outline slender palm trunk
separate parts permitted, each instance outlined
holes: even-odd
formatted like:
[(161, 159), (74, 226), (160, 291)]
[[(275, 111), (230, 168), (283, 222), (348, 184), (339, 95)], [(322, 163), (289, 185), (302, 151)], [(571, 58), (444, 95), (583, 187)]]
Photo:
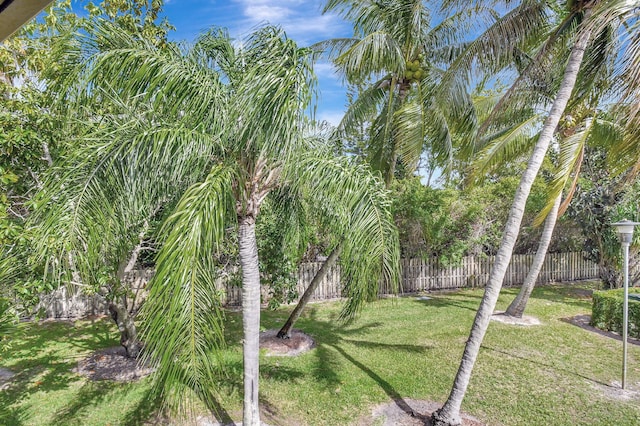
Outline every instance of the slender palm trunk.
[(243, 347), (244, 383), (243, 426), (260, 426), (260, 421), (258, 388), (259, 390), (259, 340), (260, 318), (260, 287), (258, 255), (255, 231), (255, 218), (251, 216), (238, 217), (239, 227), (238, 233), (239, 253), (239, 259), (242, 270), (242, 281), (243, 285), (242, 302), (244, 342)]
[[(570, 55), (560, 87), (530, 159), (523, 174), (507, 219), (501, 244), (486, 287), (485, 292), (474, 321), (451, 392), (444, 406), (433, 414), (433, 426), (454, 426), (461, 425), (460, 408), (469, 383), (474, 365), (496, 304), (507, 267), (510, 262), (513, 250), (520, 228), (526, 202), (534, 180), (538, 172), (560, 119), (570, 98), (591, 32), (587, 30), (582, 30), (578, 34)], [(584, 15), (586, 21), (589, 12)]]
[(303, 310), (311, 299), (313, 294), (328, 272), (336, 263), (339, 256), (342, 250), (342, 244), (339, 244), (331, 253), (306, 289), (298, 303), (290, 315), (286, 322), (277, 335), (278, 338), (287, 339), (289, 338), (292, 327), (299, 318)]
[(534, 259), (519, 293), (506, 310), (505, 314), (509, 316), (520, 318), (522, 317), (530, 296), (534, 288), (548, 250), (557, 219), (559, 209), (561, 202), (562, 195), (560, 194), (555, 201), (552, 209), (545, 220), (544, 227)]
[[(389, 89), (389, 95), (387, 115), (385, 129), (385, 142), (390, 140), (391, 134), (392, 111), (393, 111), (394, 94), (398, 81), (397, 77), (393, 75)], [(391, 150), (389, 167), (385, 176), (385, 185), (389, 187), (394, 177), (398, 153), (395, 140), (391, 140), (392, 145)]]
[[(385, 176), (385, 186), (389, 187), (395, 176), (396, 164), (398, 161), (399, 154), (398, 149), (399, 148), (396, 138), (391, 136), (390, 131), (391, 122), (393, 114), (389, 113), (385, 130), (385, 140), (389, 140), (391, 137), (391, 149), (389, 167)], [(405, 101), (410, 89), (410, 83), (404, 79), (398, 81), (394, 76), (390, 86), (389, 111), (392, 111), (393, 94), (397, 85), (398, 89), (398, 105), (401, 106)]]

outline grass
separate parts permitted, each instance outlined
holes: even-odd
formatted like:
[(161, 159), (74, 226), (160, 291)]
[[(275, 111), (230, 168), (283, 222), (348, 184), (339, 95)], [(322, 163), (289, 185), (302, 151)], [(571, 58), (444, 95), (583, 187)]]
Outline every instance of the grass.
[[(296, 326), (313, 336), (319, 345), (311, 352), (295, 358), (263, 357), (261, 361), (261, 401), (265, 421), (273, 425), (348, 425), (367, 415), (374, 405), (400, 397), (444, 402), (448, 395), (475, 312), (482, 296), (482, 290), (467, 290), (433, 295), (431, 300), (419, 300), (414, 297), (381, 300), (368, 306), (356, 321), (348, 325), (338, 324), (339, 303), (312, 304)], [(582, 329), (566, 322), (563, 318), (590, 313), (591, 303), (582, 290), (588, 284), (544, 286), (535, 290), (526, 313), (542, 320), (542, 326), (518, 327), (492, 322), (485, 338), (462, 409), (491, 425), (590, 425), (599, 424), (634, 425), (640, 423), (640, 407), (637, 399), (626, 400), (610, 396), (621, 375), (621, 342)], [(11, 349), (0, 361), (0, 365), (17, 373), (13, 387), (0, 392), (0, 425), (141, 425), (157, 407), (147, 399), (149, 383), (146, 379), (132, 384), (90, 383), (70, 372), (76, 361), (94, 349), (117, 345), (115, 327), (106, 321), (72, 323), (24, 324)], [(225, 421), (241, 419), (241, 318), (231, 312), (227, 318), (228, 349), (224, 355), (227, 361), (226, 377), (221, 378), (218, 389), (218, 416)], [(627, 382), (640, 390), (640, 346), (629, 345)], [(267, 329), (281, 326), (291, 307), (263, 313), (263, 327)], [(518, 289), (504, 289), (497, 307), (504, 310)]]

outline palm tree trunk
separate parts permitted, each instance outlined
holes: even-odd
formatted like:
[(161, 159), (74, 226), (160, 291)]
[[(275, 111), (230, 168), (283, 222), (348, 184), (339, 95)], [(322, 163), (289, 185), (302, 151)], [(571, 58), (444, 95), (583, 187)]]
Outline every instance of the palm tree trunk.
[(340, 243), (330, 254), (320, 269), (316, 274), (300, 299), (284, 325), (278, 333), (276, 337), (283, 339), (289, 339), (292, 327), (299, 318), (303, 310), (306, 306), (317, 288), (329, 271), (335, 264), (342, 250), (342, 243)]
[[(450, 395), (442, 408), (433, 413), (433, 426), (461, 426), (460, 408), (470, 380), (473, 368), (497, 301), (506, 270), (510, 262), (513, 250), (520, 228), (526, 202), (535, 178), (538, 172), (560, 119), (571, 96), (591, 32), (585, 29), (579, 32), (571, 52), (560, 87), (530, 159), (523, 174), (507, 219), (501, 244), (486, 287), (485, 292), (474, 321)], [(589, 13), (585, 13), (585, 22)]]
[[(392, 115), (395, 89), (398, 82), (397, 76), (393, 76), (389, 88), (389, 95), (387, 115), (385, 127), (385, 135), (384, 137), (385, 143), (390, 140), (391, 132), (390, 134), (391, 129)], [(385, 177), (385, 184), (387, 188), (389, 187), (394, 178), (397, 159), (397, 149), (395, 140), (391, 139), (391, 147), (390, 162)]]
[(559, 209), (561, 202), (562, 195), (560, 194), (555, 201), (552, 209), (545, 220), (544, 227), (534, 259), (519, 293), (506, 310), (505, 315), (514, 317), (521, 318), (523, 314), (530, 296), (534, 288), (548, 250), (557, 219)]
[(258, 255), (255, 231), (255, 218), (251, 216), (239, 217), (238, 243), (239, 247), (239, 259), (242, 270), (242, 305), (244, 342), (243, 347), (244, 383), (243, 426), (260, 426), (260, 421), (258, 388), (259, 390), (259, 340), (260, 318), (260, 287)]

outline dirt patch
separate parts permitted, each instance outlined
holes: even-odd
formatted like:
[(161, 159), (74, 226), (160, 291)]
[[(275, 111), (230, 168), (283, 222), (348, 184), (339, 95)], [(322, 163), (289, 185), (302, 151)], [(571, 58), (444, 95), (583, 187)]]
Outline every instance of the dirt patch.
[(315, 347), (315, 341), (308, 335), (300, 330), (295, 329), (291, 331), (289, 339), (282, 339), (277, 337), (278, 330), (270, 330), (260, 333), (260, 348), (265, 350), (265, 354), (268, 356), (296, 356), (309, 351)]
[[(622, 341), (622, 336), (614, 332), (609, 331), (605, 331), (597, 328), (590, 325), (591, 315), (576, 315), (576, 316), (564, 318), (560, 320), (577, 326), (588, 331), (607, 337)], [(635, 338), (629, 337), (628, 342), (629, 344), (640, 345), (640, 340)]]
[(577, 287), (573, 287), (575, 288), (569, 288), (568, 290), (571, 295), (582, 299), (591, 299), (593, 294), (593, 289)]
[(505, 312), (501, 311), (497, 311), (492, 315), (491, 320), (511, 325), (530, 326), (541, 325), (541, 321), (534, 317), (524, 315), (520, 318), (505, 315)]
[(7, 369), (0, 367), (0, 391), (3, 390), (9, 386), (11, 385), (9, 383), (11, 380), (15, 375), (16, 374)]
[[(371, 425), (382, 426), (420, 426), (431, 425), (430, 419), (431, 415), (435, 410), (439, 409), (442, 405), (435, 402), (422, 400), (404, 399), (401, 399), (382, 404), (377, 406), (372, 410), (371, 415), (361, 419), (358, 423), (359, 426), (367, 426)], [(462, 426), (484, 426), (483, 422), (465, 413), (461, 413), (462, 421)]]
[(592, 383), (592, 386), (599, 392), (610, 399), (618, 401), (640, 401), (640, 383), (626, 384), (625, 389), (622, 389), (621, 382), (617, 381), (614, 381), (609, 385), (601, 383)]
[(78, 365), (73, 371), (92, 380), (109, 380), (121, 382), (128, 382), (137, 380), (152, 373), (154, 369), (135, 360), (127, 357), (124, 347), (119, 346), (103, 349), (95, 352), (86, 359), (79, 361)]

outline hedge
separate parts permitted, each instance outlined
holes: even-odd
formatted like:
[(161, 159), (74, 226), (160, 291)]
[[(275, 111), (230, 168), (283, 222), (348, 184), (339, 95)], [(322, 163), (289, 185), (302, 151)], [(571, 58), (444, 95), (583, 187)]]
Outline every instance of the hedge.
[[(616, 332), (622, 335), (623, 305), (623, 301), (624, 289), (616, 289), (612, 290), (593, 291), (593, 303), (591, 319), (591, 325), (603, 330)], [(628, 332), (630, 337), (640, 338), (640, 301), (629, 298), (628, 320)], [(633, 287), (629, 289), (629, 295), (636, 294), (640, 295), (640, 288)]]

